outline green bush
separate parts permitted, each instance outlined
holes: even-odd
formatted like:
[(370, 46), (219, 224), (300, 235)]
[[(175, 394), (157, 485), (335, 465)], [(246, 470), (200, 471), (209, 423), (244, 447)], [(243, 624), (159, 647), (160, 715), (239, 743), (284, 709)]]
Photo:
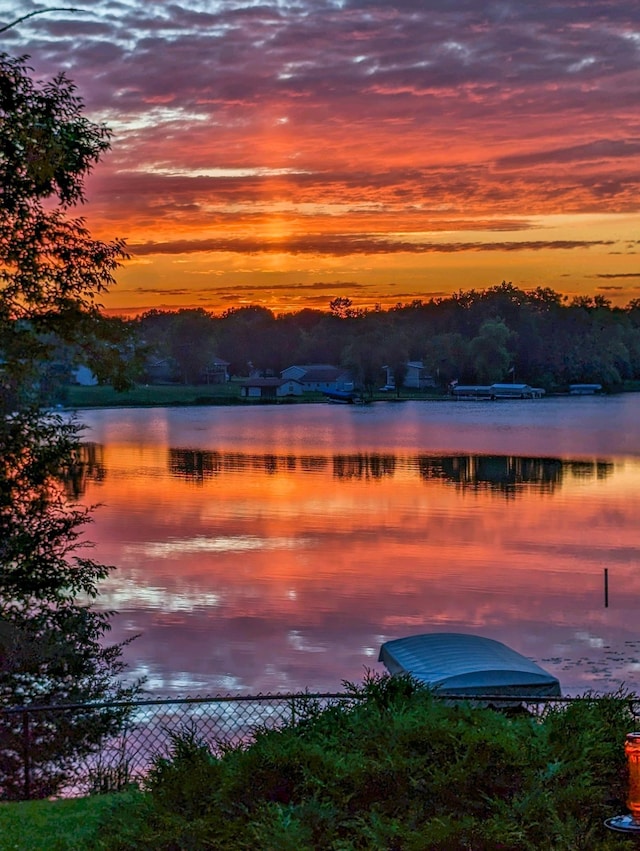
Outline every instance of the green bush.
[(112, 847), (171, 849), (255, 849), (280, 851), (313, 849), (403, 851), (453, 851), (457, 849), (529, 851), (598, 851), (620, 847), (620, 839), (603, 827), (604, 818), (624, 811), (625, 765), (623, 746), (625, 734), (634, 727), (627, 695), (622, 693), (602, 698), (588, 697), (535, 718), (524, 714), (513, 716), (465, 702), (447, 703), (409, 679), (367, 676), (362, 685), (345, 684), (352, 698), (346, 703), (322, 709), (310, 701), (298, 722), (280, 730), (260, 730), (251, 744), (227, 749), (216, 757), (192, 729), (174, 737), (171, 757), (156, 759), (141, 806), (138, 801), (136, 843)]

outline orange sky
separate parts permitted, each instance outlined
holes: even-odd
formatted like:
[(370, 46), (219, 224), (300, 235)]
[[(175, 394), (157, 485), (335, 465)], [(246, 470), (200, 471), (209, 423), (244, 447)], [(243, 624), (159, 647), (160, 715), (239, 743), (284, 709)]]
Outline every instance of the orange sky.
[[(155, 307), (199, 306), (216, 311), (248, 303), (262, 304), (278, 312), (309, 307), (327, 308), (332, 297), (349, 296), (357, 306), (391, 305), (509, 281), (525, 289), (546, 285), (569, 295), (601, 293), (620, 305), (640, 296), (639, 228), (640, 122), (636, 96), (640, 86), (640, 33), (636, 5), (628, 0), (541, 0), (536, 3), (346, 0), (269, 0), (255, 5), (245, 0), (191, 0), (178, 4), (131, 0), (92, 0), (90, 11), (56, 12), (31, 18), (4, 34), (2, 48), (12, 54), (28, 53), (39, 78), (64, 70), (73, 78), (92, 118), (105, 121), (114, 131), (112, 149), (88, 184), (89, 203), (81, 211), (96, 236), (126, 238), (132, 258), (118, 274), (118, 285), (103, 301), (108, 309), (129, 312)], [(44, 6), (11, 0), (3, 5), (1, 24)]]

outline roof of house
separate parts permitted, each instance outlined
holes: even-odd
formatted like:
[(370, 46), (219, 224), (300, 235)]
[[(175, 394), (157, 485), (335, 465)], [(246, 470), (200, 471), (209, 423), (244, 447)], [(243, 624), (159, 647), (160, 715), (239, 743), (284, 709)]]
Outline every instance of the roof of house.
[(328, 364), (310, 364), (306, 365), (293, 365), (282, 372), (286, 374), (295, 370), (294, 374), (297, 379), (304, 382), (313, 381), (334, 381), (347, 374), (344, 369)]

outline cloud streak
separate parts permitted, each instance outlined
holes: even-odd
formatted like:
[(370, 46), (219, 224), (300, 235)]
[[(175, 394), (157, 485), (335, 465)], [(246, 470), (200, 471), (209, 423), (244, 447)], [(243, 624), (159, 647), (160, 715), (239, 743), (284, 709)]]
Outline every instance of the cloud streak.
[[(433, 257), (469, 257), (464, 279), (488, 273), (474, 264), (478, 254), (504, 255), (506, 264), (529, 252), (558, 254), (556, 249), (571, 248), (574, 274), (582, 274), (581, 250), (603, 256), (612, 239), (624, 241), (637, 226), (640, 191), (640, 125), (635, 107), (640, 80), (640, 31), (635, 4), (628, 0), (541, 0), (535, 4), (432, 0), (312, 0), (293, 3), (187, 0), (180, 5), (138, 0), (96, 0), (88, 10), (37, 17), (7, 32), (3, 48), (13, 53), (28, 52), (37, 75), (48, 78), (64, 68), (75, 81), (91, 115), (114, 128), (113, 152), (90, 181), (91, 217), (101, 231), (127, 236), (136, 254), (153, 257), (219, 252), (235, 256), (238, 252), (338, 258), (364, 254), (382, 271), (401, 253), (422, 257), (424, 275), (446, 268), (433, 264)], [(621, 233), (592, 220), (588, 234), (581, 216), (627, 216), (627, 229)], [(546, 284), (540, 267), (518, 265), (514, 277), (532, 285)], [(2, 14), (7, 21), (35, 8), (34, 4), (9, 0)], [(564, 217), (563, 231), (540, 235), (540, 217)], [(558, 278), (568, 272), (549, 260)], [(498, 230), (505, 240), (489, 238)]]
[(305, 254), (325, 254), (336, 256), (359, 254), (373, 255), (377, 254), (410, 253), (422, 254), (427, 253), (481, 252), (504, 252), (584, 249), (596, 246), (614, 245), (614, 241), (584, 241), (574, 240), (499, 242), (430, 242), (424, 243), (380, 238), (373, 236), (340, 234), (333, 237), (302, 238), (270, 243), (251, 239), (223, 240), (216, 239), (198, 240), (181, 240), (170, 242), (150, 242), (142, 244), (129, 243), (128, 250), (135, 256), (221, 252), (232, 252), (240, 254), (274, 253)]

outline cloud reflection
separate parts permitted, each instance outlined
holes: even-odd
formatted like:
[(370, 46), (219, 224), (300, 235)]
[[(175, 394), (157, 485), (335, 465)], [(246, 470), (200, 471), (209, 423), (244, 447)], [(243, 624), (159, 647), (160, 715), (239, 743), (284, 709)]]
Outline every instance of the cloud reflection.
[[(164, 690), (217, 691), (224, 682), (244, 692), (307, 688), (335, 691), (343, 679), (360, 680), (366, 667), (377, 666), (375, 649), (384, 640), (423, 630), (473, 631), (501, 640), (558, 674), (565, 689), (601, 688), (616, 681), (635, 682), (640, 651), (626, 642), (636, 641), (639, 600), (637, 505), (640, 498), (640, 460), (614, 454), (566, 458), (562, 451), (533, 457), (530, 416), (559, 422), (559, 402), (532, 407), (430, 405), (381, 406), (364, 414), (317, 405), (255, 410), (107, 411), (87, 414), (100, 447), (87, 456), (100, 459), (96, 476), (86, 475), (84, 502), (101, 504), (90, 532), (99, 559), (119, 566), (106, 584), (100, 606), (117, 609), (112, 638), (142, 635), (125, 650), (135, 670), (144, 664)], [(577, 411), (572, 448), (607, 434), (626, 439), (620, 418), (610, 431), (612, 405), (606, 399), (585, 403), (563, 400), (566, 424)], [(514, 454), (484, 455), (459, 451), (470, 435), (491, 445), (507, 444)], [(546, 451), (569, 444), (569, 433), (544, 429)], [(609, 607), (603, 606), (603, 567), (609, 569)], [(626, 399), (627, 416), (637, 422), (639, 400)], [(451, 452), (436, 451), (445, 432), (452, 443)]]
[(150, 558), (170, 558), (175, 556), (196, 553), (208, 553), (241, 552), (300, 549), (312, 546), (312, 542), (307, 539), (285, 538), (260, 538), (247, 535), (234, 537), (224, 536), (213, 538), (198, 536), (191, 538), (172, 539), (167, 541), (147, 542), (143, 544), (130, 545), (124, 549), (124, 554), (133, 559), (138, 556), (142, 556)]

